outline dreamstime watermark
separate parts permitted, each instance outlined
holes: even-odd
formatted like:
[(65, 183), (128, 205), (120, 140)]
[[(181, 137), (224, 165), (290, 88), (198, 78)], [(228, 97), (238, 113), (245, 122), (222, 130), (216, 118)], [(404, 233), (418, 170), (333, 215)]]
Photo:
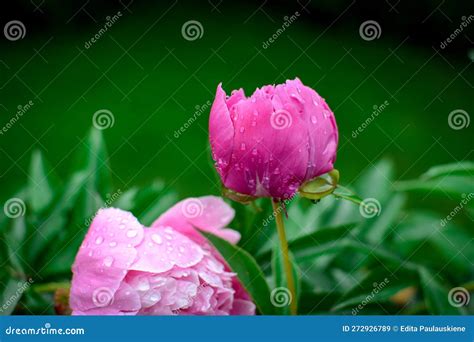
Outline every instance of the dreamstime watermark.
[(202, 25), (199, 21), (195, 20), (189, 20), (182, 25), (181, 32), (183, 38), (189, 41), (194, 41), (198, 39), (201, 39), (204, 33), (204, 29)]
[(366, 198), (360, 203), (359, 208), (360, 215), (366, 218), (372, 218), (376, 216), (379, 216), (381, 212), (381, 205), (379, 201), (375, 198)]
[(460, 130), (468, 127), (470, 123), (470, 117), (468, 113), (464, 110), (460, 109), (456, 109), (456, 110), (451, 111), (448, 116), (448, 126), (454, 130)]
[(21, 216), (24, 216), (26, 211), (26, 207), (25, 203), (22, 199), (18, 198), (11, 198), (5, 202), (4, 207), (4, 212), (7, 217), (12, 218), (17, 218)]
[(263, 49), (266, 49), (280, 37), (300, 16), (300, 14), (297, 10), (295, 13), (290, 16), (286, 16), (283, 18), (284, 20), (283, 24), (265, 41), (262, 44)]
[(113, 127), (115, 122), (115, 118), (113, 114), (110, 110), (106, 109), (101, 109), (97, 111), (93, 114), (93, 116), (92, 121), (93, 125), (96, 129), (103, 130)]
[(273, 112), (270, 118), (270, 121), (271, 125), (274, 129), (281, 130), (291, 127), (292, 123), (292, 118), (291, 113), (286, 110), (282, 109), (280, 109), (274, 112)]
[(459, 307), (466, 306), (469, 304), (470, 300), (470, 296), (469, 292), (466, 288), (462, 287), (455, 287), (450, 290), (448, 294), (448, 303), (454, 307)]
[(288, 288), (284, 287), (277, 287), (271, 291), (270, 298), (270, 300), (273, 306), (278, 307), (282, 307), (289, 306), (293, 300), (292, 295)]
[(8, 22), (7, 22), (4, 27), (4, 35), (8, 40), (12, 41), (16, 41), (24, 38), (26, 34), (26, 28), (24, 24), (21, 21), (17, 20), (13, 20)]
[(454, 30), (445, 40), (440, 43), (440, 47), (441, 49), (445, 49), (448, 45), (460, 35), (466, 27), (474, 21), (474, 15), (469, 15), (468, 17), (464, 16), (461, 17), (462, 22), (458, 25), (460, 26)]
[(0, 313), (4, 312), (10, 308), (11, 306), (16, 304), (18, 300), (22, 295), (34, 282), (35, 281), (31, 278), (30, 278), (26, 281), (18, 282), (16, 291), (7, 299), (5, 301), (0, 308)]
[(181, 210), (183, 215), (187, 218), (194, 218), (198, 217), (202, 215), (204, 209), (204, 205), (201, 200), (200, 200), (196, 198), (190, 198), (186, 200), (181, 204)]
[(112, 304), (114, 299), (114, 294), (111, 289), (110, 289), (106, 287), (99, 287), (94, 290), (92, 296), (92, 300), (95, 306), (99, 308), (100, 308), (108, 306)]
[(269, 223), (275, 219), (278, 214), (279, 214), (286, 209), (283, 209), (296, 197), (296, 193), (291, 197), (282, 201), (282, 205), (278, 206), (278, 208), (271, 213), (268, 217), (264, 219), (262, 223), (265, 228)]
[(5, 133), (17, 123), (20, 119), (25, 114), (34, 106), (34, 102), (31, 100), (26, 103), (26, 104), (17, 106), (17, 111), (13, 117), (0, 129), (0, 135), (2, 135)]
[(358, 137), (358, 135), (362, 133), (389, 105), (389, 103), (386, 99), (382, 104), (373, 106), (373, 110), (370, 116), (366, 118), (366, 120), (359, 125), (356, 129), (352, 131), (352, 136), (354, 139)]
[(362, 301), (358, 306), (352, 309), (352, 315), (356, 315), (362, 310), (363, 310), (365, 306), (369, 304), (380, 291), (386, 287), (389, 283), (390, 282), (388, 278), (385, 278), (382, 282), (379, 283), (375, 282), (373, 284), (373, 289)]
[(122, 190), (118, 188), (118, 190), (110, 195), (108, 195), (106, 200), (101, 207), (97, 212), (97, 213), (90, 217), (86, 219), (85, 218), (84, 225), (87, 227), (89, 227), (95, 217), (101, 210), (109, 208), (122, 194)]
[(445, 218), (441, 219), (440, 223), (441, 227), (445, 227), (447, 223), (453, 219), (474, 197), (474, 193), (469, 193), (467, 194), (468, 195), (464, 194), (461, 195), (462, 199), (458, 205), (451, 210), (451, 211)]
[(203, 113), (208, 112), (207, 111), (210, 107), (212, 105), (210, 101), (209, 100), (202, 105), (197, 105), (195, 106), (195, 110), (192, 116), (178, 129), (174, 131), (174, 137), (177, 139), (203, 114)]
[(102, 28), (101, 28), (87, 41), (84, 44), (85, 49), (89, 49), (91, 46), (101, 39), (103, 35), (105, 35), (108, 30), (124, 15), (119, 10), (117, 13), (111, 16), (106, 16), (106, 21)]
[(359, 34), (361, 38), (367, 41), (371, 41), (380, 38), (382, 31), (381, 27), (380, 27), (379, 23), (373, 20), (367, 20), (360, 25), (359, 30)]
[(5, 329), (5, 334), (8, 335), (85, 335), (85, 328), (53, 328), (50, 323), (45, 323), (44, 326), (37, 328), (17, 328), (10, 326)]

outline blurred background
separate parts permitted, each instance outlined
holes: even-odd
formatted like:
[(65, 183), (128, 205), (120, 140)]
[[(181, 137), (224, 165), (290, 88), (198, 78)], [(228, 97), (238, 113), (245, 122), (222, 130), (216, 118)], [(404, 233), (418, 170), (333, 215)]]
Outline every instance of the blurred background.
[[(103, 132), (108, 146), (114, 186), (123, 190), (159, 178), (178, 191), (180, 197), (218, 192), (209, 162), (207, 126), (209, 111), (218, 82), (222, 82), (227, 92), (241, 87), (250, 95), (257, 87), (298, 77), (321, 94), (335, 113), (340, 132), (340, 142), (336, 167), (341, 171), (342, 183), (350, 185), (379, 158), (387, 157), (396, 163), (396, 179), (412, 178), (427, 170), (431, 165), (472, 159), (472, 124), (456, 130), (449, 125), (448, 116), (454, 111), (469, 120), (473, 109), (473, 6), (469, 2), (419, 1), (263, 1), (162, 1), (153, 3), (130, 0), (100, 2), (31, 0), (2, 4), (1, 26), (5, 28), (0, 41), (0, 127), (0, 165), (1, 199), (6, 200), (26, 181), (32, 150), (38, 147), (60, 177), (65, 175), (73, 162), (72, 158), (93, 123), (94, 113), (105, 109), (112, 121)], [(21, 21), (20, 37), (5, 31), (12, 20)]]

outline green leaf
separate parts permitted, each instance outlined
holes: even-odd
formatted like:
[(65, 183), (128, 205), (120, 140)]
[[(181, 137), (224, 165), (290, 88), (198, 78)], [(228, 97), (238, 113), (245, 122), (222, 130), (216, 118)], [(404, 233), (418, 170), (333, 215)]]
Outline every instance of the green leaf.
[(82, 140), (82, 145), (76, 157), (76, 170), (84, 170), (87, 174), (88, 182), (92, 183), (94, 188), (98, 191), (102, 198), (106, 198), (108, 193), (110, 194), (112, 188), (110, 170), (108, 162), (108, 156), (102, 131), (91, 127), (89, 134), (83, 142)]
[(51, 250), (51, 244), (58, 239), (60, 234), (65, 235), (67, 232), (67, 228), (71, 229), (71, 227), (66, 227), (67, 219), (67, 215), (77, 202), (78, 197), (83, 190), (87, 183), (87, 173), (83, 171), (84, 172), (78, 172), (73, 174), (67, 183), (49, 215), (42, 221), (36, 224), (37, 233), (43, 237), (40, 239), (32, 239), (29, 244), (28, 251), (29, 258), (32, 260), (37, 260), (38, 256), (46, 250)]
[(57, 179), (53, 173), (51, 168), (42, 155), (41, 151), (35, 150), (32, 155), (28, 180), (28, 196), (31, 207), (35, 213), (41, 213), (50, 206), (57, 192), (56, 190), (59, 183)]
[(162, 181), (156, 181), (151, 185), (139, 191), (135, 197), (133, 211), (137, 216), (141, 223), (145, 225), (150, 225), (163, 213), (175, 204), (178, 200), (177, 195), (174, 191), (170, 191)]
[(394, 171), (393, 162), (387, 159), (381, 159), (366, 172), (364, 172), (355, 186), (355, 192), (363, 198), (375, 198), (382, 203), (392, 194), (392, 184), (394, 176)]
[[(289, 297), (289, 292), (281, 248), (278, 243), (273, 249), (272, 258), (272, 266), (274, 285), (273, 291), (275, 291), (273, 298), (276, 304), (277, 302), (276, 311), (285, 316), (290, 314), (290, 304), (293, 299), (299, 302), (299, 295), (301, 286), (300, 275), (297, 264), (295, 263), (293, 255), (289, 251), (290, 262), (292, 265), (292, 271), (295, 284), (296, 298), (291, 298), (291, 294)], [(278, 299), (278, 291), (283, 296)]]
[[(330, 245), (336, 244), (344, 238), (344, 237), (349, 236), (350, 231), (355, 227), (355, 224), (342, 225), (344, 226), (334, 227), (322, 228), (312, 233), (305, 235), (293, 240), (289, 241), (289, 247), (293, 254), (298, 258), (302, 256), (316, 252), (321, 248), (323, 249)], [(258, 259), (264, 258), (266, 254), (270, 252), (272, 247), (263, 249), (258, 255)], [(276, 240), (273, 245), (273, 246), (277, 244)]]
[(385, 239), (391, 232), (394, 227), (396, 227), (399, 222), (400, 215), (405, 203), (405, 198), (401, 193), (391, 197), (383, 206), (380, 211), (380, 215), (376, 216), (372, 219), (365, 220), (365, 221), (361, 230), (363, 232), (364, 240), (372, 244), (376, 244)]
[(399, 191), (411, 191), (431, 194), (432, 193), (446, 198), (446, 194), (458, 197), (474, 192), (474, 186), (473, 177), (467, 176), (446, 175), (433, 179), (423, 179), (403, 181), (397, 182), (395, 188)]
[(450, 304), (448, 299), (449, 295), (449, 290), (445, 286), (441, 284), (436, 275), (435, 276), (431, 275), (429, 271), (426, 268), (420, 267), (419, 270), (420, 281), (422, 286), (423, 293), (428, 310), (431, 314), (440, 315), (457, 315), (465, 313), (464, 309), (456, 307)]
[(250, 254), (241, 248), (231, 244), (225, 240), (219, 238), (212, 234), (201, 232), (220, 253), (229, 265), (232, 271), (236, 273), (243, 286), (249, 294), (259, 310), (261, 314), (270, 315), (275, 313), (275, 309), (270, 300), (270, 290), (262, 272), (257, 263)]
[(367, 273), (360, 282), (353, 283), (352, 288), (346, 291), (344, 295), (339, 298), (338, 304), (333, 307), (332, 311), (338, 311), (351, 306), (353, 314), (365, 313), (364, 309), (366, 305), (375, 303), (388, 302), (396, 294), (400, 291), (408, 287), (412, 286), (415, 279), (416, 273), (412, 271), (407, 272), (396, 267), (389, 270), (385, 265), (374, 268)]
[(426, 179), (431, 179), (443, 176), (449, 175), (474, 176), (474, 162), (470, 161), (463, 161), (454, 163), (435, 166), (430, 168), (428, 171), (421, 175), (421, 178)]
[(0, 268), (0, 315), (10, 315), (14, 310), (23, 293), (23, 285), (26, 279), (26, 278), (19, 260), (18, 260), (16, 251), (11, 248), (8, 242), (1, 232), (0, 235), (0, 262), (2, 266)]

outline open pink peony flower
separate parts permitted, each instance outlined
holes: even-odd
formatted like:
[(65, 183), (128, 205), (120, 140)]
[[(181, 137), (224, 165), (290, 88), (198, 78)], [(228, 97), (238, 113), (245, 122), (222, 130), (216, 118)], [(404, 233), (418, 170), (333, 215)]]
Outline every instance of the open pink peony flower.
[(143, 227), (131, 213), (113, 208), (99, 210), (93, 221), (78, 253), (72, 269), (73, 275), (70, 296), (70, 305), (75, 315), (171, 315), (175, 314), (192, 315), (255, 315), (255, 306), (242, 286), (220, 255), (199, 233), (196, 228), (210, 232), (235, 243), (240, 237), (238, 233), (229, 229), (222, 229), (233, 219), (234, 211), (219, 197), (208, 196), (199, 198), (191, 198), (178, 203), (156, 220), (150, 228)]
[(247, 98), (242, 89), (234, 91), (229, 98), (219, 84), (214, 102), (211, 110), (209, 126), (211, 147), (216, 166), (225, 187), (240, 193), (258, 197), (289, 198), (294, 194), (302, 183), (332, 170), (335, 159), (338, 140), (338, 132), (334, 115), (323, 98), (297, 78), (275, 86), (268, 85), (256, 90), (251, 97)]

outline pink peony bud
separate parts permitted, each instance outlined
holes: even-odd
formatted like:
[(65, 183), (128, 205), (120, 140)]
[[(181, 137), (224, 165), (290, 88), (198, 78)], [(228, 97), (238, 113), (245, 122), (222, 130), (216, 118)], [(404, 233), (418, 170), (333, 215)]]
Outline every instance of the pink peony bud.
[(333, 169), (338, 141), (338, 132), (334, 115), (324, 100), (312, 89), (305, 85), (297, 78), (276, 86), (268, 85), (256, 90), (250, 98), (246, 97), (242, 89), (234, 91), (229, 98), (219, 84), (214, 102), (211, 110), (209, 126), (211, 147), (218, 172), (225, 187), (239, 193), (259, 197), (288, 198), (292, 196), (303, 182), (312, 179)]
[(75, 315), (172, 315), (176, 314), (189, 315), (255, 315), (255, 305), (250, 301), (249, 296), (218, 252), (200, 235), (196, 228), (216, 234), (234, 243), (241, 237), (238, 233), (229, 229), (222, 229), (234, 218), (234, 212), (221, 198), (209, 196), (198, 198), (191, 198), (180, 202), (165, 213), (149, 228), (143, 227), (131, 213), (113, 208), (100, 210), (93, 221), (78, 253), (72, 269), (73, 273), (70, 297), (70, 305)]

